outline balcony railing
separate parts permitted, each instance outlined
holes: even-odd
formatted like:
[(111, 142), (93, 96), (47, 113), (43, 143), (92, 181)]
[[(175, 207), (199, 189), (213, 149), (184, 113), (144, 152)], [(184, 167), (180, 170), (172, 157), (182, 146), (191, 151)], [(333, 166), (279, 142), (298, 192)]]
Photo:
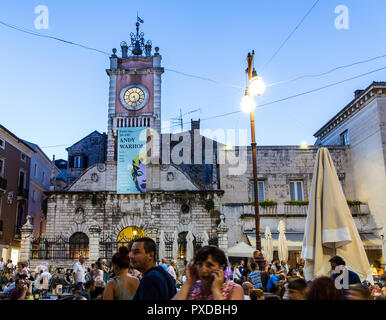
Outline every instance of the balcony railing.
[(307, 215), (308, 207), (308, 205), (306, 204), (292, 204), (284, 203), (284, 214), (287, 215)]
[[(299, 204), (293, 203), (289, 203), (283, 202), (285, 203), (278, 203), (277, 205), (269, 206), (259, 206), (259, 212), (260, 216), (306, 216), (308, 211), (308, 204), (303, 203)], [(362, 203), (355, 205), (349, 205), (350, 211), (353, 217), (366, 215), (370, 214), (369, 208), (367, 204)], [(255, 213), (254, 206), (252, 203), (250, 206), (251, 210), (249, 214), (244, 212), (241, 216), (241, 218), (253, 218)]]

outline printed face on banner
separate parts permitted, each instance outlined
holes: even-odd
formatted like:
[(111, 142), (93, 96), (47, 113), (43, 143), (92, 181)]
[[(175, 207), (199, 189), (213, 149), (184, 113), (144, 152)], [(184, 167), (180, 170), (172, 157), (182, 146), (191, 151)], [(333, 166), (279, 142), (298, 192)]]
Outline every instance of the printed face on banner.
[(131, 194), (146, 193), (146, 127), (137, 127), (135, 128), (118, 128), (118, 141), (117, 145), (118, 147), (117, 176), (117, 194)]

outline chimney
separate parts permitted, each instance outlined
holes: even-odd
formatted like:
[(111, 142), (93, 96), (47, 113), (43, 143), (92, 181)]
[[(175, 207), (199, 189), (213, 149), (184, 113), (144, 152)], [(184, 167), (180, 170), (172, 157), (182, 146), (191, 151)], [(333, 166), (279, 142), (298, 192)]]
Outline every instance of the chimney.
[(122, 58), (128, 58), (128, 46), (126, 42), (124, 41), (122, 41), (121, 44)]
[(364, 90), (355, 90), (354, 95), (355, 95), (355, 99), (356, 98), (364, 92)]
[(196, 129), (198, 129), (199, 131), (200, 127), (200, 119), (196, 120), (191, 119), (191, 129), (192, 131)]

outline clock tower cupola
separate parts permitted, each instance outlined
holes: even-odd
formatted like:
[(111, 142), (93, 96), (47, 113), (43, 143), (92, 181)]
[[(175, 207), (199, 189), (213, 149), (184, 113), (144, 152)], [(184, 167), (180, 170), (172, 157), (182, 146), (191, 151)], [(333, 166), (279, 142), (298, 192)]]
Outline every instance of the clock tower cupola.
[(149, 127), (155, 130), (160, 136), (161, 130), (161, 76), (164, 70), (161, 66), (161, 57), (158, 46), (154, 48), (154, 55), (152, 52), (152, 44), (150, 40), (145, 42), (144, 33), (139, 31), (140, 23), (136, 22), (136, 33), (130, 33), (130, 46), (125, 41), (121, 42), (121, 57), (116, 56), (117, 51), (114, 47), (113, 53), (110, 58), (110, 68), (106, 70), (110, 79), (109, 92), (108, 117), (108, 130), (107, 161), (116, 161), (116, 141), (118, 128), (125, 127)]

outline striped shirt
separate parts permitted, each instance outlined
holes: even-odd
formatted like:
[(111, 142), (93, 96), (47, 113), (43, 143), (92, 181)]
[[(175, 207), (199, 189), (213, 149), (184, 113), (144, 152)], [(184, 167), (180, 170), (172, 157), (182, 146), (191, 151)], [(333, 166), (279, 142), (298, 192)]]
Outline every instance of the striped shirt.
[(250, 279), (253, 284), (253, 288), (258, 289), (258, 288), (262, 289), (263, 288), (261, 278), (261, 273), (263, 273), (259, 270), (255, 270), (249, 274), (249, 277)]

